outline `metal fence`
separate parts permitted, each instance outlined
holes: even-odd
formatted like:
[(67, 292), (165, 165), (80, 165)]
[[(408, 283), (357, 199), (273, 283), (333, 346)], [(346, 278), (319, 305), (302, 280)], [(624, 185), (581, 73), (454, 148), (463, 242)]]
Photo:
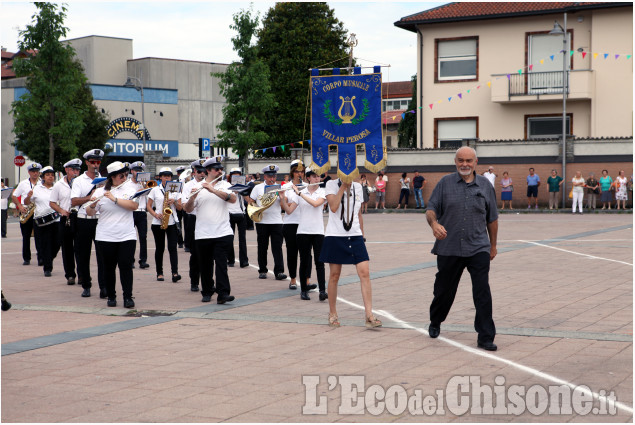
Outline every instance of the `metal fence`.
[(563, 71), (553, 71), (551, 72), (531, 72), (524, 74), (511, 74), (508, 82), (509, 88), (509, 96), (552, 94), (563, 94)]

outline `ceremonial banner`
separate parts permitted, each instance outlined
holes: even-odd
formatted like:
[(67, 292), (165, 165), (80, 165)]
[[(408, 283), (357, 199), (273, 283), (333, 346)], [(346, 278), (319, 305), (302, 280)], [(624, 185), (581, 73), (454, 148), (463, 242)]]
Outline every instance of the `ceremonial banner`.
[(312, 167), (318, 175), (327, 172), (331, 166), (329, 159), (329, 146), (336, 146), (338, 150), (338, 177), (348, 184), (358, 177), (356, 145), (364, 144), (366, 155), (365, 168), (376, 173), (386, 167), (386, 153), (383, 143), (381, 119), (381, 73), (360, 75), (311, 76), (311, 98), (312, 134), (311, 141)]

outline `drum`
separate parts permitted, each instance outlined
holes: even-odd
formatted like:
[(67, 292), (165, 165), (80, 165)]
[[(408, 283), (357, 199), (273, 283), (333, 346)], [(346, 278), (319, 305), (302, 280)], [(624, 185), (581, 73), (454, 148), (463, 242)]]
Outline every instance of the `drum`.
[(59, 217), (59, 213), (55, 211), (54, 211), (50, 213), (39, 217), (35, 217), (34, 219), (35, 223), (38, 227), (41, 227), (49, 225), (55, 222)]

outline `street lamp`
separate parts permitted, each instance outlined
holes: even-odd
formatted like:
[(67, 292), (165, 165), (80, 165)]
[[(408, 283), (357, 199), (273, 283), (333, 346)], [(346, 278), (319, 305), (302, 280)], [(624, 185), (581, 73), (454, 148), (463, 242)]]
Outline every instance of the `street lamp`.
[(562, 206), (565, 207), (566, 197), (566, 110), (567, 88), (568, 84), (567, 67), (567, 14), (565, 11), (564, 16), (564, 29), (556, 20), (554, 23), (554, 28), (548, 33), (552, 35), (562, 35), (563, 45), (562, 54), (563, 52), (563, 73), (562, 77), (563, 81), (562, 83), (563, 87), (562, 92), (563, 93), (562, 122), (562, 176), (564, 180), (562, 195)]
[(134, 88), (138, 91), (140, 91), (141, 96), (142, 110), (142, 121), (141, 126), (143, 142), (142, 150), (143, 162), (146, 162), (145, 156), (146, 140), (145, 118), (144, 109), (144, 92), (142, 78), (142, 70), (140, 70), (140, 78), (135, 77), (127, 76), (127, 80), (123, 86), (125, 87)]

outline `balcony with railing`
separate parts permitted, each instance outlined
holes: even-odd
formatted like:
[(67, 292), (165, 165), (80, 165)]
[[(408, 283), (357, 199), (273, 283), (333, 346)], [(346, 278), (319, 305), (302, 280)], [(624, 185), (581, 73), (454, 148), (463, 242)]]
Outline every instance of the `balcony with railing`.
[[(498, 103), (528, 102), (546, 100), (557, 100), (562, 98), (563, 90), (563, 71), (553, 71), (551, 72), (532, 72), (520, 74), (500, 74), (493, 75), (492, 83), (491, 100)], [(593, 95), (593, 70), (572, 70), (567, 72), (567, 98), (572, 100), (577, 99), (591, 99)]]

